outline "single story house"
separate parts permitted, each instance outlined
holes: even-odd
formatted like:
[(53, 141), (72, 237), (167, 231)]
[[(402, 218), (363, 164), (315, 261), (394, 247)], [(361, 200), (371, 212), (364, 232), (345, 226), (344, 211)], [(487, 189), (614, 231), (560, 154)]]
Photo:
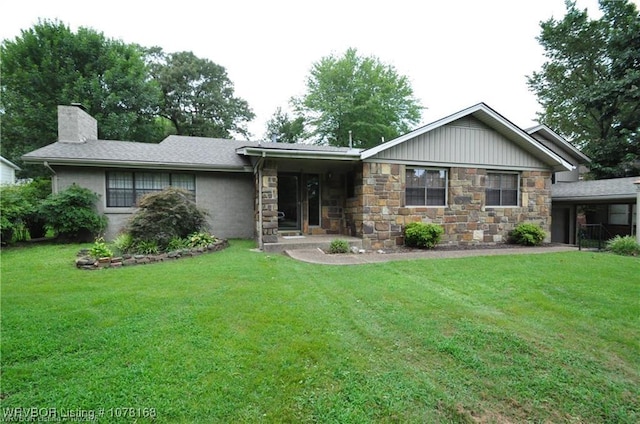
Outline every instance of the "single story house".
[(16, 179), (15, 172), (21, 169), (16, 165), (4, 157), (0, 156), (0, 185), (10, 185), (16, 183)]
[(313, 145), (227, 140), (197, 137), (171, 136), (157, 144), (97, 139), (97, 123), (81, 107), (59, 105), (59, 141), (22, 156), (26, 163), (41, 163), (52, 173), (54, 192), (76, 183), (92, 190), (100, 196), (98, 210), (110, 218), (106, 238), (114, 238), (135, 210), (139, 196), (170, 186), (181, 187), (194, 193), (197, 204), (208, 211), (212, 233), (224, 238), (255, 238), (261, 247), (286, 235), (347, 235), (360, 238), (365, 249), (388, 249), (403, 244), (403, 229), (407, 223), (418, 221), (439, 223), (446, 229), (441, 243), (456, 245), (493, 244), (506, 241), (509, 232), (520, 222), (533, 222), (551, 234), (552, 180), (563, 173), (574, 173), (577, 167), (562, 156), (562, 141), (544, 138), (550, 145), (537, 139), (548, 135), (543, 127), (528, 133), (485, 104), (479, 103), (368, 150)]

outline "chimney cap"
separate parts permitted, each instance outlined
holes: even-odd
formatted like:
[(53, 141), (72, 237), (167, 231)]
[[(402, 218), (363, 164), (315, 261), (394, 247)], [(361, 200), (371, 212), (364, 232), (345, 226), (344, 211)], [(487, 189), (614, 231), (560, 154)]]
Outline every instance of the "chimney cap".
[(71, 102), (70, 105), (76, 107), (77, 107), (86, 112), (88, 112), (87, 108), (82, 104), (78, 102)]

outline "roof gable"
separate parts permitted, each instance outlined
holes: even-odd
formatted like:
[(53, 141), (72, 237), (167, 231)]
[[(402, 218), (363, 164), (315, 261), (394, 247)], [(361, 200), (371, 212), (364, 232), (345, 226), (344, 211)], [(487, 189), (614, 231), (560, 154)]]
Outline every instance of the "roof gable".
[(501, 136), (495, 138), (504, 141), (508, 140), (511, 144), (524, 151), (541, 163), (556, 170), (572, 170), (573, 166), (544, 146), (524, 131), (485, 104), (480, 103), (431, 123), (406, 134), (363, 152), (361, 156), (363, 160), (372, 159), (392, 148), (443, 128), (457, 121), (462, 122), (478, 122)]
[(563, 137), (559, 135), (544, 124), (539, 124), (539, 125), (526, 129), (525, 131), (560, 156), (573, 163), (578, 164), (586, 164), (591, 162), (590, 158), (585, 155), (578, 149), (570, 143)]

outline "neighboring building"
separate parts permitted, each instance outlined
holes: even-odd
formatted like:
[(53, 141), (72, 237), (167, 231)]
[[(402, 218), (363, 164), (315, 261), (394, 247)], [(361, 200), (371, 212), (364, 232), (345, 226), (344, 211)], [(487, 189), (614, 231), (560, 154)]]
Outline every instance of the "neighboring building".
[(0, 157), (0, 184), (4, 185), (7, 184), (15, 184), (16, 180), (15, 172), (21, 169), (10, 161), (1, 156)]
[(100, 195), (99, 210), (110, 218), (107, 238), (113, 238), (135, 210), (136, 200), (142, 195), (172, 185), (193, 191), (198, 205), (209, 211), (212, 233), (224, 238), (256, 238), (260, 244), (277, 242), (283, 234), (322, 234), (351, 235), (361, 238), (366, 249), (393, 248), (402, 244), (404, 225), (416, 221), (440, 223), (446, 231), (441, 242), (454, 245), (494, 244), (506, 241), (509, 231), (521, 222), (532, 222), (551, 232), (551, 188), (553, 174), (575, 171), (571, 162), (485, 104), (479, 103), (369, 150), (296, 144), (265, 143), (192, 137), (171, 136), (158, 144), (98, 140), (96, 121), (77, 106), (59, 106), (59, 141), (22, 156), (25, 162), (43, 164), (53, 171), (53, 187), (56, 192), (76, 182)]

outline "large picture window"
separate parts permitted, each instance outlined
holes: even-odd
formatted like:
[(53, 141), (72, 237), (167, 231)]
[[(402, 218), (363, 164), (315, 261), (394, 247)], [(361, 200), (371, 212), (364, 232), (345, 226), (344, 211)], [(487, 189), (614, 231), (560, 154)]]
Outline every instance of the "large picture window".
[(487, 173), (486, 200), (486, 206), (518, 206), (519, 180), (519, 175), (511, 173)]
[(106, 173), (106, 181), (107, 207), (133, 207), (141, 197), (148, 193), (161, 191), (165, 188), (170, 186), (184, 189), (190, 192), (195, 196), (195, 176), (191, 174), (147, 172), (135, 172), (119, 171)]
[(443, 169), (406, 168), (406, 184), (405, 197), (407, 206), (446, 206), (447, 171)]

